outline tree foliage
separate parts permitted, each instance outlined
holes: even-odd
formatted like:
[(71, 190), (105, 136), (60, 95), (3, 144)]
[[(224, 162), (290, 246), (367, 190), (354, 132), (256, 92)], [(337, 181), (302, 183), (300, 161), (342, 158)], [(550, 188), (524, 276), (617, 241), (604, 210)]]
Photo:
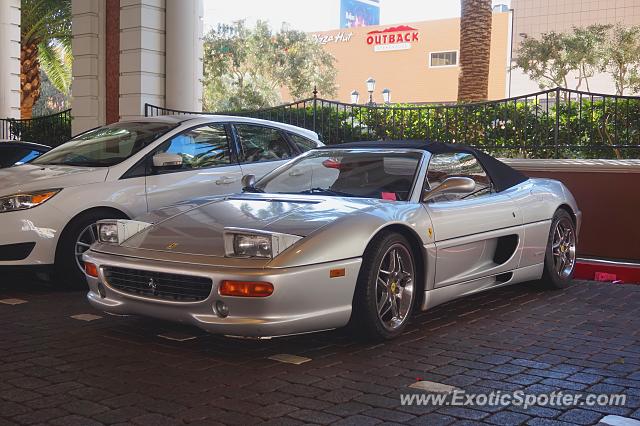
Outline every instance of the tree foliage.
[(334, 58), (304, 32), (293, 30), (284, 25), (280, 31), (273, 32), (266, 22), (258, 21), (254, 28), (248, 28), (243, 21), (211, 31), (204, 38), (204, 108), (209, 111), (221, 111), (257, 108), (274, 105), (281, 103), (281, 89), (283, 88), (294, 98), (308, 97), (315, 86), (324, 96), (334, 96), (336, 92)]
[(51, 83), (57, 90), (66, 95), (69, 93), (71, 81), (71, 39), (72, 35), (71, 26), (71, 0), (22, 0), (21, 7), (21, 108), (23, 118), (30, 118), (33, 106), (40, 96), (40, 66), (47, 75)]
[[(593, 25), (574, 29), (568, 33), (551, 32), (542, 34), (540, 38), (527, 38), (520, 44), (514, 66), (521, 69), (543, 89), (551, 87), (559, 87), (580, 89), (584, 82), (589, 92), (589, 79), (597, 72), (607, 72), (615, 83), (617, 95), (623, 95), (628, 90), (640, 90), (640, 27), (625, 27), (619, 24), (615, 26), (607, 25)], [(570, 83), (570, 77), (575, 77), (575, 84)]]
[(530, 78), (538, 83), (541, 89), (552, 87), (568, 87), (567, 77), (572, 68), (569, 64), (569, 59), (566, 50), (566, 36), (553, 32), (542, 34), (541, 39), (526, 38), (521, 44), (518, 50), (518, 55), (516, 61), (516, 66), (522, 69)]
[(43, 70), (52, 86), (58, 91), (64, 95), (68, 95), (70, 91), (72, 76), (72, 67), (73, 59), (70, 41), (66, 40), (62, 41), (55, 40), (50, 42), (46, 49), (39, 48), (39, 60)]
[(607, 61), (602, 64), (602, 70), (609, 72), (615, 82), (617, 94), (623, 95), (628, 88), (636, 91), (640, 90), (640, 27), (636, 26), (627, 28), (618, 24), (614, 28), (611, 35), (606, 43)]
[(566, 51), (567, 61), (571, 69), (577, 73), (577, 80), (576, 89), (580, 89), (583, 81), (585, 82), (587, 91), (590, 91), (589, 80), (599, 69), (606, 58), (606, 51), (604, 47), (607, 40), (607, 34), (611, 27), (607, 25), (590, 25), (592, 26), (574, 28), (572, 33), (565, 36), (564, 43)]

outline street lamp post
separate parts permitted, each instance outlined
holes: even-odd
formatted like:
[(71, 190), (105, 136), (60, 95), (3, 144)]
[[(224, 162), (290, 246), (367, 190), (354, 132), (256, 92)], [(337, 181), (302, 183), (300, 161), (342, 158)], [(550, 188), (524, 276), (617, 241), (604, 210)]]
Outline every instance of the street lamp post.
[(357, 104), (359, 100), (359, 92), (356, 90), (355, 90), (351, 92), (351, 103), (353, 104)]
[(382, 94), (383, 100), (385, 104), (390, 104), (391, 100), (391, 90), (387, 88), (385, 88), (384, 90), (383, 88)]
[(373, 106), (373, 93), (375, 89), (376, 80), (371, 77), (370, 77), (366, 80), (367, 90), (369, 94), (369, 104)]

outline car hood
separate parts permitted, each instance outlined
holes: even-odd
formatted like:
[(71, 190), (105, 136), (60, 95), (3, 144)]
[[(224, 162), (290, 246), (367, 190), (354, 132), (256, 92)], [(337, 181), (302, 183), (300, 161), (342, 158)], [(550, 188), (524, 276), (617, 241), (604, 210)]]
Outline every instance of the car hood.
[(23, 165), (0, 169), (0, 195), (9, 195), (18, 192), (70, 187), (79, 185), (103, 182), (106, 178), (108, 172), (108, 168), (94, 168), (56, 165), (38, 165), (26, 164)]
[(260, 194), (243, 194), (216, 199), (203, 203), (192, 202), (190, 210), (188, 204), (182, 204), (180, 208), (170, 208), (164, 212), (176, 212), (174, 216), (162, 215), (155, 216), (165, 218), (125, 241), (122, 246), (128, 248), (186, 254), (225, 257), (223, 235), (224, 229), (229, 227), (285, 233), (304, 237), (343, 216), (374, 207), (380, 200), (310, 196), (277, 197)]

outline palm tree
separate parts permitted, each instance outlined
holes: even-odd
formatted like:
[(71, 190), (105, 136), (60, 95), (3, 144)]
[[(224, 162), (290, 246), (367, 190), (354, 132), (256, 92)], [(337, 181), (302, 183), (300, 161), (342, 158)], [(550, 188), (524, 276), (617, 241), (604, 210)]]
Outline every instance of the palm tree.
[(33, 106), (40, 96), (40, 73), (41, 67), (55, 88), (64, 94), (68, 94), (71, 81), (71, 0), (22, 0), (21, 5), (21, 115), (22, 119), (31, 118)]
[(492, 0), (461, 0), (460, 55), (460, 65), (461, 69), (458, 87), (458, 101), (477, 101), (486, 100), (488, 96), (488, 87), (492, 18)]

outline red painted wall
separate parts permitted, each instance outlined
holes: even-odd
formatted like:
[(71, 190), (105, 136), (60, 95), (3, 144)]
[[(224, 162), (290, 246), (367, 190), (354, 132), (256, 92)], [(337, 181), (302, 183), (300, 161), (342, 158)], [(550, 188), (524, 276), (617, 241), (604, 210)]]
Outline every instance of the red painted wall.
[(578, 256), (583, 257), (592, 257), (610, 259), (620, 259), (640, 262), (640, 171), (633, 173), (628, 173), (599, 171), (595, 172), (573, 171), (523, 171), (530, 177), (544, 177), (560, 180), (570, 189), (583, 213), (583, 221), (578, 246)]

